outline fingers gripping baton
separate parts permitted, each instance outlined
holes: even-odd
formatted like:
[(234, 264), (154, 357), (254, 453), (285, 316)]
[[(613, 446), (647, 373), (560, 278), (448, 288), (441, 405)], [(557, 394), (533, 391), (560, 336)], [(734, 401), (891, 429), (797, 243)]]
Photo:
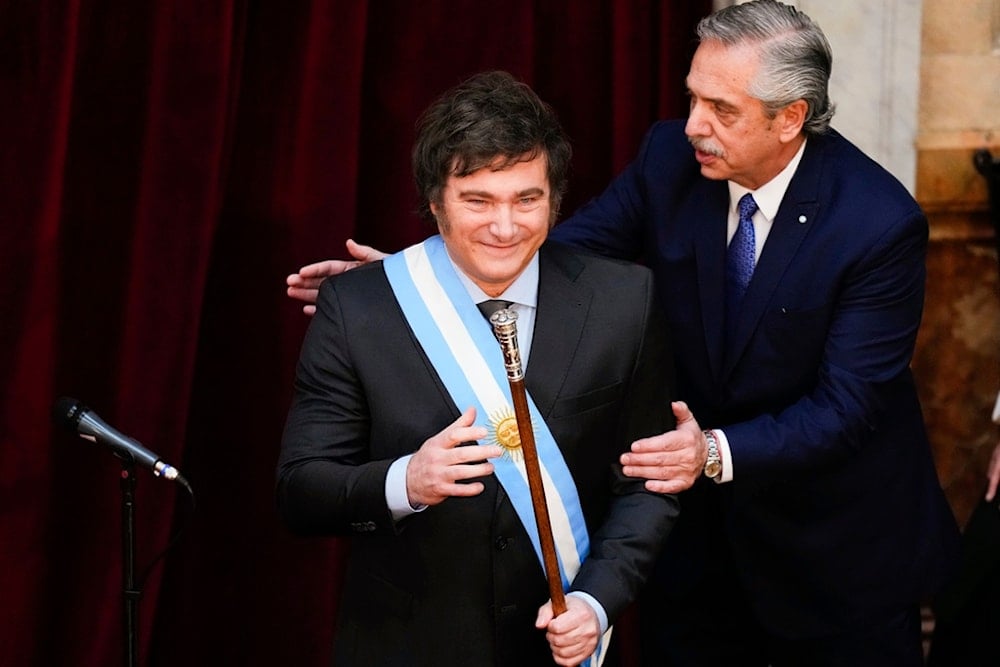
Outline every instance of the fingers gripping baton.
[(517, 341), (517, 313), (509, 309), (501, 309), (491, 315), (490, 320), (495, 335), (501, 346), (506, 371), (511, 391), (518, 430), (538, 532), (554, 615), (558, 615), (567, 610), (541, 474), (524, 384), (524, 376)]

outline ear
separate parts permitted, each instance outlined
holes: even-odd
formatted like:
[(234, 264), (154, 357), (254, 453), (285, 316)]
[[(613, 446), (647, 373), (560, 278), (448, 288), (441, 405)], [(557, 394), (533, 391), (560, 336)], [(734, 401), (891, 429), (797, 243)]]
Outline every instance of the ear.
[(775, 120), (778, 125), (779, 135), (781, 140), (786, 143), (793, 140), (800, 135), (808, 109), (808, 105), (805, 100), (801, 99), (791, 103), (780, 112)]

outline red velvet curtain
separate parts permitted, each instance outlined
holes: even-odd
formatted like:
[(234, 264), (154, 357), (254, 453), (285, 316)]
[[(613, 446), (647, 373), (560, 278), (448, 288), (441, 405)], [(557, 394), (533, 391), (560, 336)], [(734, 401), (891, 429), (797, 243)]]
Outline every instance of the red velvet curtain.
[[(8, 1), (0, 4), (0, 295), (0, 389), (0, 661), (7, 665), (100, 666), (123, 663), (120, 462), (104, 449), (51, 426), (50, 408), (58, 395), (79, 397), (109, 422), (180, 468), (198, 493), (195, 511), (179, 488), (140, 469), (136, 493), (137, 575), (144, 579), (138, 610), (141, 665), (326, 665), (328, 661), (344, 547), (340, 541), (295, 539), (280, 526), (273, 508), (273, 471), (299, 343), (308, 319), (284, 295), (283, 276), (303, 264), (340, 253), (349, 235), (391, 251), (423, 238), (429, 230), (416, 218), (408, 157), (414, 119), (433, 97), (474, 72), (500, 67), (529, 82), (560, 114), (577, 151), (566, 211), (597, 193), (632, 156), (646, 127), (656, 118), (684, 114), (683, 79), (693, 44), (693, 23), (708, 11), (710, 2), (531, 0), (485, 3), (478, 0), (362, 2), (358, 0), (125, 2), (121, 0)], [(180, 527), (180, 539), (144, 578), (145, 569)]]

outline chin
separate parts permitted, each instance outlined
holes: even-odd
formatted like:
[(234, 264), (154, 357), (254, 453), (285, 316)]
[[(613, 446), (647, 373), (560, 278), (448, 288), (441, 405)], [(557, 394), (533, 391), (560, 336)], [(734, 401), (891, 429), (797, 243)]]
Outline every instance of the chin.
[(709, 180), (729, 180), (729, 174), (722, 170), (714, 168), (708, 165), (702, 165), (700, 170), (702, 175)]

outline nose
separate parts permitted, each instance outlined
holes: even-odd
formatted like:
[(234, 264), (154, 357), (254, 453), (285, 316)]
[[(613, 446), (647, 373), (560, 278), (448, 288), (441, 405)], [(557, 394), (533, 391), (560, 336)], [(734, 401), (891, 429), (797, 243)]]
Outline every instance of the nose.
[(690, 107), (689, 114), (685, 128), (685, 134), (689, 137), (705, 137), (710, 135), (710, 129), (704, 108), (698, 102), (692, 102)]
[(504, 241), (509, 241), (515, 236), (516, 232), (517, 224), (514, 218), (515, 216), (513, 206), (508, 204), (502, 204), (495, 207), (495, 213), (493, 221), (490, 228), (492, 234), (498, 239)]

